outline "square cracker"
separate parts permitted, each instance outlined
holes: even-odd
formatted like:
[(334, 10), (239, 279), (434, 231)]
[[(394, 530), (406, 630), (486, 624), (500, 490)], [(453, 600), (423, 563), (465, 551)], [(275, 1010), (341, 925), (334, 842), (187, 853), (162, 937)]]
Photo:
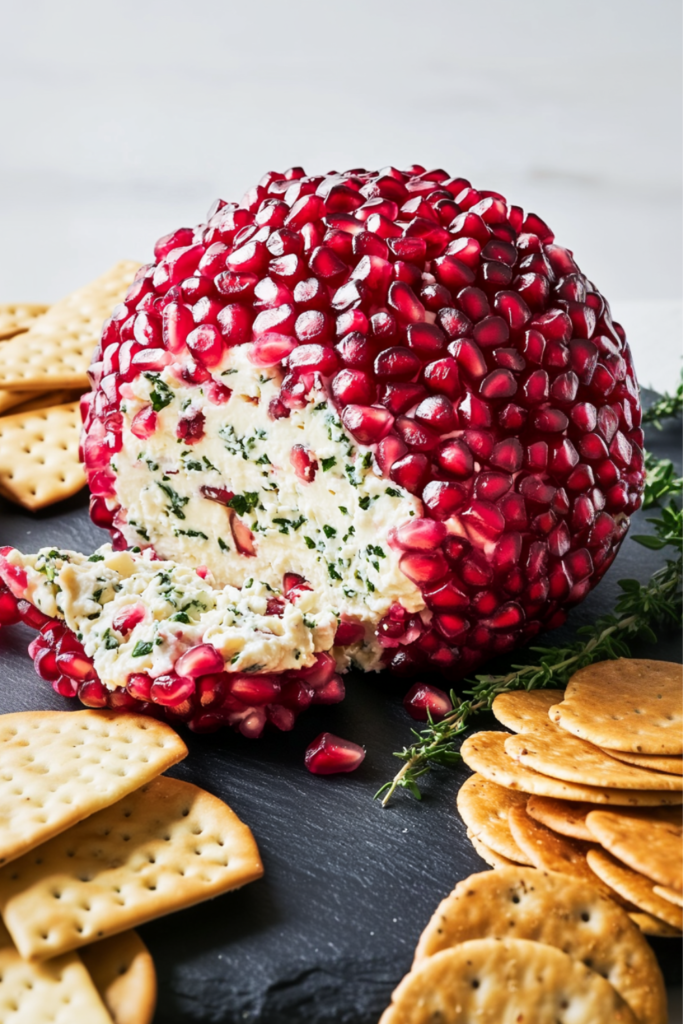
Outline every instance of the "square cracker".
[(0, 418), (0, 494), (32, 511), (42, 508), (73, 495), (85, 485), (85, 473), (78, 457), (81, 422), (79, 402), (73, 402), (63, 405), (23, 412)]
[(56, 303), (24, 333), (0, 345), (0, 388), (50, 390), (60, 387), (88, 388), (87, 369), (99, 340), (104, 320), (110, 315), (115, 305), (122, 301), (140, 264), (130, 261), (121, 261), (99, 278)]
[(262, 876), (263, 870), (258, 850), (250, 830), (221, 800), (188, 783), (163, 776), (147, 784), (114, 805), (100, 811), (0, 871), (0, 912), (20, 952), (27, 960), (46, 959), (234, 889)]
[(0, 340), (4, 340), (26, 331), (33, 325), (40, 316), (47, 312), (49, 306), (44, 304), (24, 303), (0, 303)]
[(101, 997), (115, 1024), (151, 1024), (156, 1005), (157, 987), (156, 973), (152, 958), (145, 944), (133, 929), (102, 940), (81, 949), (80, 955)]
[(0, 1020), (18, 1024), (112, 1024), (111, 1018), (78, 954), (70, 953), (43, 963), (28, 963), (19, 955), (4, 927), (0, 926)]
[(17, 858), (91, 814), (115, 802), (187, 756), (187, 747), (170, 726), (143, 715), (89, 709), (72, 712), (22, 712), (0, 716), (0, 865)]
[(35, 391), (12, 391), (4, 389), (0, 389), (0, 416), (36, 397), (39, 393)]
[(642, 1024), (667, 1024), (665, 987), (654, 953), (644, 938), (629, 920), (626, 912), (604, 896), (591, 883), (554, 872), (512, 866), (498, 871), (477, 873), (459, 882), (453, 891), (441, 902), (419, 939), (415, 953), (414, 965), (443, 949), (477, 938), (513, 938), (530, 940), (559, 948), (579, 962), (589, 962), (592, 969), (610, 981)]

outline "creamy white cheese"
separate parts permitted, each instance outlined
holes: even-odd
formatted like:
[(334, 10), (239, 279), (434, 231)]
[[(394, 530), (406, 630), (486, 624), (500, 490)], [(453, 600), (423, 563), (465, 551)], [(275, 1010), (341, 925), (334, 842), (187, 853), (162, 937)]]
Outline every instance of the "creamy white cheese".
[[(364, 669), (378, 668), (381, 649), (373, 636), (377, 622), (397, 600), (412, 614), (425, 608), (420, 590), (400, 571), (399, 553), (386, 543), (388, 532), (422, 511), (420, 500), (375, 473), (370, 450), (359, 445), (349, 436), (323, 390), (313, 390), (304, 410), (292, 410), (290, 417), (273, 420), (268, 415), (269, 402), (278, 394), (283, 372), (277, 367), (262, 368), (251, 365), (247, 345), (230, 349), (217, 377), (232, 393), (225, 404), (212, 403), (202, 387), (183, 384), (175, 367), (167, 367), (161, 375), (143, 375), (123, 389), (123, 448), (113, 459), (118, 499), (126, 513), (119, 525), (130, 545), (152, 545), (159, 556), (190, 567), (207, 566), (218, 583), (241, 587), (250, 579), (258, 579), (281, 592), (285, 572), (301, 573), (313, 588), (316, 611), (364, 623), (367, 640), (349, 652)], [(311, 483), (299, 478), (292, 467), (291, 453), (294, 445), (304, 445), (319, 465)], [(130, 431), (135, 415), (151, 403), (159, 410), (157, 428), (147, 440), (141, 440)], [(178, 421), (196, 411), (204, 415), (204, 435), (194, 444), (177, 440)], [(237, 551), (229, 520), (236, 513), (254, 535), (254, 556)], [(202, 494), (202, 486), (226, 488), (237, 496), (231, 510)], [(342, 655), (340, 667), (349, 661)]]
[[(154, 558), (151, 550), (140, 552), (115, 552), (106, 544), (89, 557), (79, 553), (46, 548), (31, 556), (12, 550), (8, 561), (25, 569), (28, 579), (27, 598), (48, 616), (62, 618), (82, 643), (102, 682), (110, 688), (124, 686), (130, 674), (144, 672), (154, 678), (171, 671), (182, 652), (199, 644), (209, 643), (224, 657), (227, 671), (276, 672), (307, 667), (315, 662), (315, 653), (331, 649), (338, 620), (331, 610), (317, 608), (313, 591), (299, 594), (295, 603), (284, 601), (281, 615), (268, 614), (268, 602), (274, 595), (268, 584), (254, 578), (241, 589), (216, 584), (210, 573), (203, 579), (193, 568)], [(117, 628), (123, 613), (136, 607), (144, 609), (144, 618), (130, 630)]]

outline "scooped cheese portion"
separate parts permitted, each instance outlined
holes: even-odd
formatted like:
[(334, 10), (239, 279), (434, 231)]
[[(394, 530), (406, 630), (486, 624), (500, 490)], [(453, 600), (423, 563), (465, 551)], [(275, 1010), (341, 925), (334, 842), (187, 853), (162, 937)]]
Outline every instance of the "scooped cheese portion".
[[(278, 395), (282, 374), (280, 367), (262, 368), (250, 364), (247, 345), (231, 348), (217, 377), (231, 393), (227, 401), (218, 405), (210, 388), (184, 384), (174, 367), (139, 377), (122, 391), (123, 447), (113, 460), (117, 496), (125, 512), (117, 523), (130, 545), (152, 545), (159, 556), (187, 566), (207, 566), (217, 581), (243, 587), (249, 579), (259, 580), (281, 591), (285, 572), (299, 573), (312, 585), (317, 610), (366, 624), (366, 640), (349, 653), (365, 670), (378, 667), (381, 649), (374, 638), (374, 627), (396, 601), (413, 614), (425, 608), (421, 592), (399, 569), (400, 553), (386, 543), (388, 532), (423, 511), (419, 499), (379, 476), (373, 467), (371, 452), (350, 438), (322, 387), (312, 389), (305, 407), (275, 421), (268, 414), (269, 402)], [(313, 481), (302, 480), (292, 467), (292, 448), (303, 444), (318, 465)], [(151, 404), (158, 411), (157, 429), (143, 441), (130, 430), (135, 416)], [(203, 414), (203, 437), (189, 444), (177, 438), (179, 420)], [(239, 531), (240, 523), (253, 534), (254, 555), (240, 553), (230, 521)], [(207, 497), (201, 488), (223, 488), (234, 494), (229, 508)]]
[[(154, 678), (171, 671), (182, 652), (204, 642), (212, 645), (225, 659), (227, 672), (279, 672), (311, 666), (317, 652), (330, 650), (338, 623), (332, 611), (311, 607), (316, 603), (313, 591), (299, 594), (296, 602), (278, 601), (280, 614), (269, 614), (268, 605), (275, 595), (267, 583), (253, 578), (241, 589), (217, 585), (209, 572), (203, 579), (194, 569), (171, 562), (155, 560), (152, 551), (115, 552), (106, 544), (89, 557), (79, 553), (46, 548), (31, 556), (12, 549), (7, 561), (26, 570), (28, 581), (25, 597), (47, 615), (63, 619), (80, 640), (102, 682), (110, 688), (124, 686), (130, 674), (143, 672)], [(134, 608), (145, 616), (130, 630), (120, 625)]]

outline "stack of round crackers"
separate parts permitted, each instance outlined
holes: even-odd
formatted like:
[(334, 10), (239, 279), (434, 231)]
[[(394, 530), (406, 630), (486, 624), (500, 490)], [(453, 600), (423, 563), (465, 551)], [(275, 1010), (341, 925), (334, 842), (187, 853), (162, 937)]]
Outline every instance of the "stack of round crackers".
[(573, 676), (565, 690), (517, 691), (499, 695), (492, 705), (496, 718), (514, 733), (480, 732), (467, 739), (460, 748), (464, 760), (475, 772), (460, 789), (457, 804), (472, 843), (485, 861), (493, 866), (522, 865), (559, 872), (587, 881), (622, 905), (646, 934), (680, 936), (683, 925), (683, 833), (680, 810), (683, 799), (683, 706), (680, 664), (621, 658), (583, 668)]
[(652, 949), (624, 910), (584, 881), (526, 867), (512, 866), (474, 875), (460, 883), (439, 906), (418, 941), (412, 968), (393, 993), (391, 1003), (379, 1024), (468, 1024), (472, 1022), (548, 1024), (667, 1024), (665, 985)]

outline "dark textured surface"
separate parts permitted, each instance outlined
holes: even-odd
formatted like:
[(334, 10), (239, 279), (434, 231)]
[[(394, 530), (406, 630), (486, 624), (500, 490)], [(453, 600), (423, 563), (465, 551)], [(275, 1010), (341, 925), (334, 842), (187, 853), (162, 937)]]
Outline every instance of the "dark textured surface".
[[(159, 976), (159, 1006), (156, 1021), (164, 1024), (257, 1022), (261, 1024), (374, 1024), (388, 1000), (392, 989), (410, 965), (415, 942), (437, 904), (461, 878), (484, 867), (471, 846), (455, 809), (455, 794), (468, 769), (441, 770), (425, 782), (422, 804), (401, 792), (386, 811), (371, 799), (378, 787), (395, 772), (398, 763), (390, 754), (409, 741), (410, 722), (399, 703), (407, 685), (384, 677), (348, 678), (346, 702), (336, 707), (313, 709), (302, 716), (293, 732), (251, 742), (227, 732), (205, 737), (186, 735), (191, 755), (171, 773), (200, 785), (226, 800), (254, 831), (265, 861), (265, 878), (243, 890), (143, 927), (140, 931), (153, 953)], [(107, 538), (88, 521), (84, 496), (35, 516), (0, 501), (0, 541), (30, 551), (48, 543), (88, 550)], [(75, 706), (52, 692), (34, 673), (25, 650), (31, 631), (15, 626), (0, 633), (0, 711)], [(627, 539), (609, 575), (551, 639), (566, 640), (577, 627), (613, 607), (619, 578), (647, 579), (663, 558)], [(323, 728), (366, 745), (367, 759), (355, 774), (320, 778), (305, 772), (302, 751)], [(680, 985), (681, 942), (658, 940), (654, 944), (670, 985)], [(661, 433), (649, 431), (650, 450), (679, 460), (679, 427), (674, 423)], [(680, 661), (680, 635), (652, 647), (640, 646), (639, 655)], [(632, 530), (640, 534), (648, 529), (641, 512)], [(481, 717), (478, 728), (492, 728), (490, 716)]]

